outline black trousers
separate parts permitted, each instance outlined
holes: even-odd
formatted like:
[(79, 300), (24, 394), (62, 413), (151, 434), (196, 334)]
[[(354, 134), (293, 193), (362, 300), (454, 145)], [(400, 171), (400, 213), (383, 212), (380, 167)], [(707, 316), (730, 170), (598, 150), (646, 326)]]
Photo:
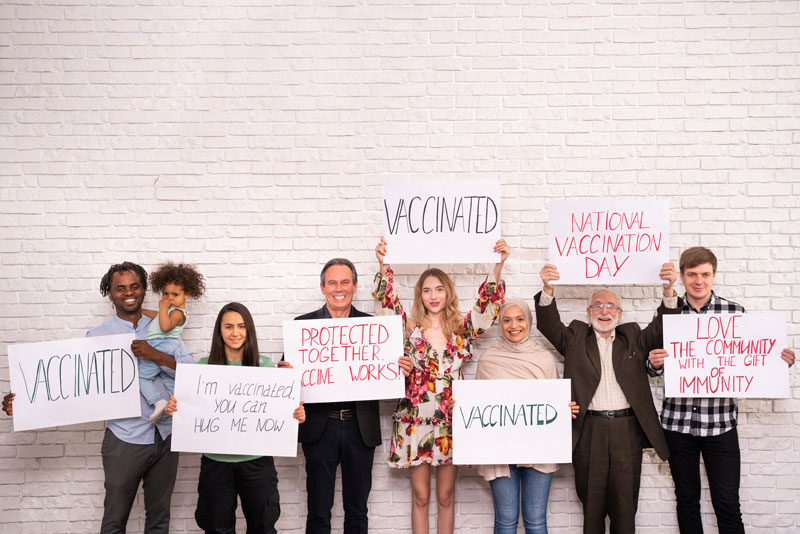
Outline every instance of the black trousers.
[(306, 534), (329, 534), (331, 530), (331, 511), (334, 500), (334, 491), (337, 466), (341, 462), (344, 517), (344, 534), (368, 534), (368, 513), (367, 502), (371, 488), (373, 459), (375, 448), (366, 446), (361, 437), (356, 419), (342, 421), (335, 419), (329, 419), (319, 440), (312, 443), (303, 443), (303, 449), (306, 461), (308, 508), (306, 527)]
[(111, 430), (106, 429), (101, 449), (101, 453), (105, 478), (105, 490), (104, 511), (100, 534), (125, 534), (129, 515), (140, 483), (143, 483), (145, 514), (145, 534), (168, 534), (170, 517), (170, 503), (177, 472), (179, 453), (170, 451), (171, 435), (164, 441), (154, 427), (154, 443), (150, 445), (138, 445), (125, 442), (116, 437)]
[(739, 497), (740, 475), (740, 453), (737, 428), (720, 435), (703, 437), (665, 430), (665, 437), (670, 450), (669, 464), (675, 487), (678, 523), (681, 534), (703, 534), (703, 528), (700, 510), (701, 483), (700, 472), (700, 455), (702, 454), (708, 480), (712, 503), (717, 519), (719, 534), (741, 534), (745, 532), (741, 514)]
[(276, 530), (274, 526), (280, 515), (280, 511), (277, 475), (272, 457), (267, 456), (243, 462), (222, 462), (202, 456), (198, 487), (198, 500), (195, 516), (198, 526), (208, 534), (235, 534), (237, 496), (241, 499), (242, 509), (247, 525), (246, 534), (275, 534)]
[(582, 428), (580, 437), (573, 454), (576, 490), (583, 505), (585, 534), (605, 534), (605, 517), (609, 516), (611, 534), (633, 534), (635, 530), (635, 518), (638, 505), (642, 457), (643, 432), (636, 418), (631, 416), (610, 419), (587, 415)]

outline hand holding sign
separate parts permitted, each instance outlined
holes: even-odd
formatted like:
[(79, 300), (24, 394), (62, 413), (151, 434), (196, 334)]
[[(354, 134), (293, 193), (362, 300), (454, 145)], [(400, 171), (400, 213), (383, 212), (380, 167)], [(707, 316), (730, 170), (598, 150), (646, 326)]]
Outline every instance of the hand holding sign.
[(13, 416), (13, 400), (16, 394), (12, 393), (9, 393), (3, 397), (2, 406), (3, 412), (4, 410), (8, 416)]
[(544, 292), (553, 297), (554, 291), (554, 287), (551, 282), (555, 281), (560, 279), (560, 275), (556, 266), (551, 264), (545, 264), (540, 272), (540, 276), (542, 280)]
[(500, 254), (500, 261), (495, 265), (494, 272), (494, 277), (496, 282), (499, 283), (501, 280), (501, 272), (505, 262), (510, 255), (511, 251), (509, 246), (505, 240), (501, 238), (496, 242), (494, 246), (493, 251)]

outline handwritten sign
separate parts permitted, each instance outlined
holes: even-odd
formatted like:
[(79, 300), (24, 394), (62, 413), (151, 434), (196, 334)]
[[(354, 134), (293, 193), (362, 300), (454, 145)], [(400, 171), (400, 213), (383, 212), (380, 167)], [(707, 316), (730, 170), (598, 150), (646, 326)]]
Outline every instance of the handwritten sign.
[(397, 398), (404, 396), (404, 377), (397, 361), (403, 353), (402, 319), (398, 316), (369, 317), (296, 321), (285, 321), (283, 326), (284, 358), (301, 372), (302, 400), (310, 403), (317, 402), (346, 401)]
[(496, 263), (499, 259), (499, 254), (493, 252), (494, 245), (500, 237), (500, 186), (498, 181), (389, 181), (384, 184), (383, 217), (384, 236), (387, 242), (386, 262), (397, 264), (464, 263)]
[(552, 201), (549, 207), (549, 262), (558, 266), (560, 277), (559, 284), (595, 284), (599, 285), (642, 284), (661, 284), (658, 274), (663, 263), (669, 261), (669, 233), (668, 202), (659, 200), (630, 200), (622, 201), (598, 200), (594, 201)]
[(188, 452), (253, 455), (296, 456), (298, 427), (298, 421), (293, 418), (293, 412), (300, 402), (299, 373), (293, 369), (212, 365), (177, 364), (174, 396), (178, 402), (178, 410), (173, 417), (172, 450)]
[(13, 407), (14, 430), (18, 431), (118, 418), (141, 416), (137, 358), (132, 354), (131, 347), (134, 334), (110, 336), (89, 337), (58, 341), (11, 345), (8, 348), (11, 389), (16, 395)]
[(787, 346), (785, 314), (775, 312), (768, 313), (664, 315), (664, 348), (669, 352), (664, 364), (665, 395), (669, 397), (712, 397), (785, 398), (790, 397), (788, 364), (781, 359), (780, 352)]
[(568, 463), (572, 462), (570, 391), (570, 380), (457, 380), (453, 382), (453, 397), (456, 401), (453, 416), (453, 456), (455, 464), (489, 464)]

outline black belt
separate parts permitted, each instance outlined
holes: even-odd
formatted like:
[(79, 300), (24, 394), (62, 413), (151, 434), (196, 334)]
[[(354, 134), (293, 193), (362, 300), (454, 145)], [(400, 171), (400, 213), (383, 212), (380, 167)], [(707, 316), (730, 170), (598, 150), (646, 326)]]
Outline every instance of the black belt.
[(336, 419), (343, 421), (350, 420), (354, 418), (355, 414), (354, 410), (348, 409), (340, 409), (342, 410), (329, 411), (329, 418)]
[(614, 410), (587, 410), (587, 415), (592, 416), (609, 418), (610, 419), (612, 418), (634, 416), (634, 412), (632, 408), (626, 408), (628, 409)]

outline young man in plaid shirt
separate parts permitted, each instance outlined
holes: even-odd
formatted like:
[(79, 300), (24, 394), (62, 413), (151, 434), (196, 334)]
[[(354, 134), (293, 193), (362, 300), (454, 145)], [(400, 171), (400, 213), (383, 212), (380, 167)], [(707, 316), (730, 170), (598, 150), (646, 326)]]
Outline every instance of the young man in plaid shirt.
[[(703, 529), (700, 511), (701, 487), (699, 465), (700, 454), (702, 453), (720, 534), (745, 533), (739, 503), (740, 469), (740, 453), (737, 429), (737, 406), (734, 398), (664, 398), (661, 422), (670, 452), (669, 464), (675, 486), (678, 522), (681, 534), (702, 534)], [(744, 313), (744, 308), (736, 303), (717, 296), (712, 289), (716, 274), (717, 258), (708, 248), (693, 247), (684, 251), (679, 262), (681, 280), (687, 292), (683, 298), (682, 314), (729, 313)], [(661, 348), (650, 352), (649, 365), (657, 373), (661, 372), (667, 352)], [(780, 356), (791, 366), (796, 358), (794, 352), (785, 347)]]

